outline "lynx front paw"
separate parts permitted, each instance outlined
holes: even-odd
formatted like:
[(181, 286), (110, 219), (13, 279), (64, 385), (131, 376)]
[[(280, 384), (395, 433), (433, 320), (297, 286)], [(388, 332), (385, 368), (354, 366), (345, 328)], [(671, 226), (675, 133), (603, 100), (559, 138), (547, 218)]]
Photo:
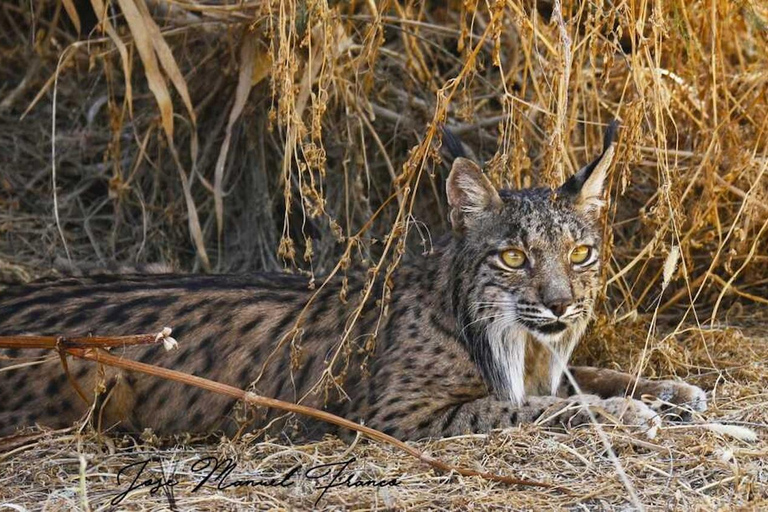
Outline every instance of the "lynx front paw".
[(614, 418), (623, 424), (640, 428), (650, 440), (654, 438), (661, 424), (661, 419), (658, 413), (642, 402), (631, 398), (615, 397), (601, 400), (597, 405)]
[(618, 397), (603, 399), (593, 395), (575, 395), (566, 400), (559, 400), (551, 405), (539, 418), (538, 422), (546, 424), (560, 423), (568, 427), (591, 423), (590, 411), (598, 422), (614, 421), (624, 425), (638, 428), (645, 433), (648, 438), (654, 438), (661, 424), (661, 419), (657, 413), (642, 402), (634, 399)]
[(683, 421), (689, 421), (694, 412), (704, 412), (707, 408), (707, 401), (706, 394), (700, 387), (677, 381), (668, 380), (664, 381), (653, 382), (649, 389), (642, 394), (642, 399), (655, 411), (678, 418)]

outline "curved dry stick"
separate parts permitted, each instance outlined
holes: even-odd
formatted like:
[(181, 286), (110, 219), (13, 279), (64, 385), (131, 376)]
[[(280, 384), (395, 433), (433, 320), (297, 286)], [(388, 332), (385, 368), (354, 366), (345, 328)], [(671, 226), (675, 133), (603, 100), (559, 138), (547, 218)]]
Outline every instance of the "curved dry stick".
[(66, 348), (66, 352), (76, 357), (124, 369), (143, 373), (193, 386), (244, 401), (251, 405), (273, 408), (310, 417), (361, 433), (372, 439), (389, 444), (439, 470), (449, 472), (453, 471), (464, 476), (478, 476), (488, 480), (509, 484), (559, 489), (568, 492), (564, 489), (550, 484), (531, 480), (514, 478), (501, 475), (457, 467), (431, 457), (393, 437), (371, 428), (318, 409), (266, 397), (231, 386), (200, 377), (169, 369), (114, 356), (106, 352), (92, 348)]
[(14, 336), (0, 336), (0, 348), (11, 349), (54, 349), (59, 350), (77, 348), (107, 348), (156, 343), (159, 339), (157, 334), (150, 334), (146, 335), (117, 336), (103, 337), (63, 337), (26, 335)]
[(244, 401), (251, 405), (273, 408), (310, 417), (361, 433), (374, 440), (380, 441), (395, 447), (437, 469), (448, 472), (452, 471), (464, 476), (478, 476), (488, 480), (509, 484), (557, 489), (569, 493), (567, 489), (550, 484), (457, 467), (433, 458), (397, 439), (382, 432), (318, 409), (262, 396), (231, 386), (200, 377), (169, 369), (115, 356), (98, 348), (158, 343), (161, 335), (145, 335), (98, 337), (10, 336), (0, 336), (0, 348), (15, 349), (46, 349), (57, 350), (63, 358), (65, 353), (79, 358), (93, 361), (110, 366), (143, 373), (193, 386)]

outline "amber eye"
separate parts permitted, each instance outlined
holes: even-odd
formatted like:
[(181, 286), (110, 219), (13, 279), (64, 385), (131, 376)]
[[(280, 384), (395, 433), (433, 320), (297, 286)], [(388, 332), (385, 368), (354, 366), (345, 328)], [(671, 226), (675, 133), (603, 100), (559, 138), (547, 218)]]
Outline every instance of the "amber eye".
[(501, 254), (501, 258), (504, 264), (510, 268), (517, 269), (523, 267), (527, 259), (525, 254), (523, 251), (516, 249), (506, 249)]
[(585, 245), (580, 245), (573, 249), (570, 255), (570, 261), (574, 264), (582, 264), (589, 260), (591, 256), (592, 252), (592, 247)]

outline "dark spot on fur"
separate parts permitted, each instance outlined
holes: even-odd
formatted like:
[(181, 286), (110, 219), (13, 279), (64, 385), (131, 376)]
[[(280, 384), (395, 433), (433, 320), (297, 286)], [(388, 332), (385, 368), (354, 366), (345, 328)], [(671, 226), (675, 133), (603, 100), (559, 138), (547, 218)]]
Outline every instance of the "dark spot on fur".
[(34, 399), (34, 395), (31, 392), (27, 392), (23, 395), (15, 402), (14, 409), (23, 409), (31, 407), (31, 403)]
[(210, 373), (216, 362), (215, 351), (211, 348), (203, 352), (204, 359), (204, 363), (202, 369), (202, 375), (206, 375)]
[(199, 304), (192, 303), (194, 304), (187, 304), (178, 310), (177, 315), (180, 316), (185, 316), (191, 313), (197, 309), (198, 305)]
[(249, 333), (257, 327), (262, 321), (262, 317), (257, 317), (247, 322), (241, 326), (238, 330), (239, 336), (243, 336)]
[(203, 325), (211, 323), (211, 322), (213, 318), (213, 311), (208, 310), (199, 320), (198, 326), (199, 325)]
[(77, 328), (75, 327), (86, 328), (82, 324), (86, 323), (87, 320), (89, 320), (90, 316), (87, 311), (80, 311), (67, 317), (63, 325), (64, 328), (68, 329)]
[(157, 312), (150, 312), (145, 315), (142, 319), (142, 323), (149, 328), (154, 328), (158, 322), (160, 318), (160, 314)]
[(148, 363), (156, 358), (159, 354), (161, 350), (165, 350), (162, 344), (156, 344), (144, 350), (146, 351), (140, 356), (139, 361), (144, 363)]
[(15, 385), (17, 389), (20, 389), (24, 387), (27, 383), (28, 377), (28, 373), (26, 372), (20, 372), (19, 376), (16, 380)]
[(57, 394), (59, 390), (59, 385), (56, 381), (55, 379), (50, 379), (45, 389), (45, 394), (49, 396), (51, 396)]
[(161, 394), (157, 392), (161, 389), (165, 380), (158, 378), (151, 378), (151, 385), (142, 392), (141, 392), (137, 398), (137, 402), (142, 403), (148, 400), (152, 397)]
[(384, 404), (388, 406), (390, 406), (402, 401), (402, 397), (400, 396), (391, 396)]
[(204, 415), (202, 412), (198, 411), (193, 414), (192, 419), (192, 424), (198, 427), (202, 424), (204, 419)]
[(458, 414), (461, 409), (465, 404), (460, 403), (456, 405), (450, 409), (442, 426), (442, 430), (445, 431), (449, 429), (455, 420)]
[(118, 305), (118, 306), (111, 308), (107, 314), (104, 319), (104, 323), (108, 324), (117, 325), (122, 325), (128, 322), (129, 318), (130, 309), (122, 305)]
[(312, 371), (316, 357), (317, 356), (313, 354), (309, 355), (306, 361), (302, 367), (298, 371), (298, 375), (294, 375), (294, 385), (297, 392), (302, 392), (307, 381)]
[(389, 413), (382, 418), (382, 422), (387, 423), (388, 423), (394, 420), (404, 418), (407, 414), (408, 413), (402, 410), (398, 410), (400, 411), (393, 411)]
[(185, 348), (187, 349), (180, 350), (179, 353), (173, 362), (173, 366), (178, 367), (182, 366), (193, 352), (192, 348)]
[(237, 384), (242, 387), (249, 385), (255, 378), (254, 370), (248, 365), (244, 365), (240, 371), (238, 375)]
[(479, 423), (480, 419), (478, 414), (476, 412), (472, 412), (470, 419), (470, 423), (472, 432), (476, 433), (479, 432)]
[(420, 431), (428, 429), (432, 424), (432, 420), (431, 418), (427, 418), (418, 423), (417, 427), (416, 427), (418, 431)]
[(186, 404), (186, 408), (189, 409), (193, 408), (193, 407), (196, 403), (200, 397), (202, 391), (201, 389), (197, 389), (190, 393), (190, 394)]

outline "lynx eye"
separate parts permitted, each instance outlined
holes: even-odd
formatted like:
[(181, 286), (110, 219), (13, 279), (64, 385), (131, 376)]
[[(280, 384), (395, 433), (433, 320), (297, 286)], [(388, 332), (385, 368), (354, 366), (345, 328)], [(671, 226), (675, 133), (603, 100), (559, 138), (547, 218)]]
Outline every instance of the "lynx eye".
[(504, 264), (508, 267), (513, 269), (517, 269), (521, 268), (526, 264), (527, 258), (524, 252), (518, 249), (508, 249), (501, 252), (501, 259)]
[(571, 263), (576, 264), (582, 264), (586, 262), (591, 258), (592, 252), (592, 247), (585, 245), (580, 245), (573, 249), (570, 255), (570, 259)]

